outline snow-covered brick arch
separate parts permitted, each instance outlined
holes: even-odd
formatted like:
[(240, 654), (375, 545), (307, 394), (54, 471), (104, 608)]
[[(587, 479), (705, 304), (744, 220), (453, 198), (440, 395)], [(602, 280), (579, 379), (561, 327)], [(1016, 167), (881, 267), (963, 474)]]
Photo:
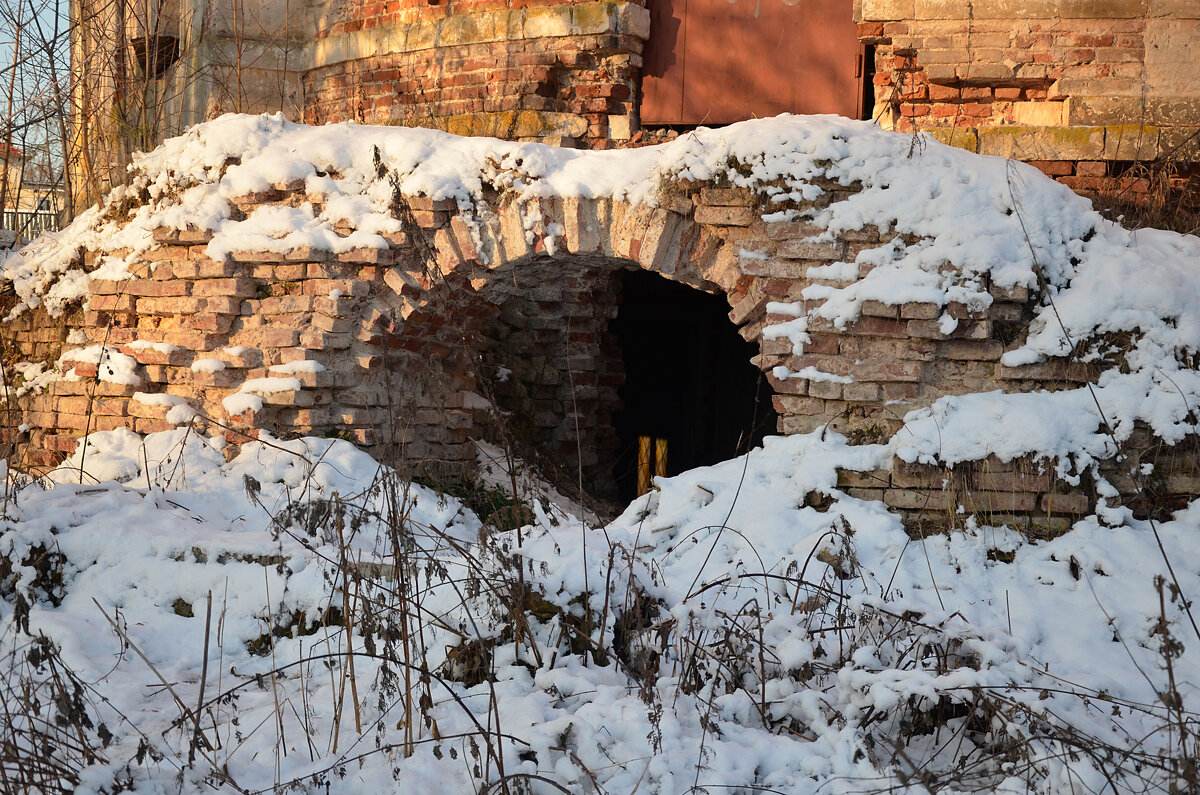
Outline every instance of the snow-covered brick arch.
[(89, 432), (122, 427), (145, 433), (184, 423), (234, 446), (261, 433), (343, 436), (424, 468), (470, 467), (476, 438), (501, 435), (518, 414), (528, 422), (527, 442), (551, 459), (604, 477), (623, 375), (608, 326), (618, 307), (618, 274), (638, 268), (725, 298), (741, 335), (759, 346), (754, 361), (770, 381), (781, 434), (837, 430), (856, 442), (886, 444), (897, 465), (848, 475), (842, 488), (867, 490), (915, 516), (969, 510), (1058, 520), (1091, 508), (1097, 494), (1072, 491), (1122, 446), (1180, 442), (1194, 435), (1200, 378), (1191, 364), (1200, 345), (1200, 304), (1192, 271), (1200, 258), (1200, 240), (1153, 230), (1131, 233), (1104, 222), (1086, 201), (1020, 163), (977, 156), (837, 117), (783, 117), (691, 133), (666, 145), (618, 151), (586, 152), (411, 129), (296, 125), (274, 117), (231, 116), (200, 126), (136, 160), (130, 183), (62, 232), (41, 238), (3, 264), (11, 291), (5, 326), (10, 411), (7, 433), (29, 466), (54, 466)]

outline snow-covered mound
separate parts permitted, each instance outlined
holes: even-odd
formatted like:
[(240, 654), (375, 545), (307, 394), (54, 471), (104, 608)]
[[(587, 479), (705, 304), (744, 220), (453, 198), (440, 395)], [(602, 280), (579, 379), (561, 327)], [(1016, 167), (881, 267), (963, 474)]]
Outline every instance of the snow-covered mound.
[[(397, 194), (453, 202), (468, 225), (486, 223), (488, 194), (521, 204), (539, 199), (606, 197), (634, 203), (662, 203), (679, 184), (733, 185), (761, 195), (768, 221), (802, 218), (822, 230), (816, 242), (873, 226), (899, 235), (878, 246), (856, 246), (853, 261), (829, 264), (826, 277), (866, 273), (841, 286), (825, 281), (808, 286), (805, 305), (773, 304), (768, 311), (797, 318), (765, 328), (764, 338), (789, 337), (800, 356), (814, 320), (844, 327), (856, 320), (865, 301), (928, 303), (948, 308), (939, 323), (949, 332), (959, 323), (950, 306), (969, 309), (989, 306), (992, 288), (1032, 291), (1036, 315), (1000, 361), (1009, 368), (1069, 356), (1100, 373), (1093, 388), (1015, 399), (993, 395), (949, 397), (911, 417), (894, 450), (904, 460), (953, 464), (994, 454), (1005, 461), (1028, 454), (1049, 456), (1080, 470), (1113, 455), (1140, 422), (1169, 444), (1195, 434), (1200, 400), (1200, 290), (1196, 289), (1200, 239), (1157, 230), (1128, 231), (1102, 219), (1089, 202), (1025, 164), (968, 153), (842, 118), (786, 116), (691, 132), (668, 144), (631, 150), (593, 152), (458, 136), (423, 129), (296, 125), (277, 117), (228, 116), (202, 125), (135, 159), (129, 183), (59, 234), (47, 235), (4, 261), (0, 278), (13, 283), (22, 307), (43, 306), (54, 312), (86, 295), (90, 278), (120, 279), (154, 243), (155, 229), (211, 230), (206, 253), (219, 261), (235, 250), (286, 251), (305, 246), (333, 251), (389, 245), (383, 236), (403, 227), (393, 208)], [(262, 205), (244, 217), (234, 200), (297, 185), (314, 201), (292, 206)], [(830, 204), (819, 201), (831, 182), (848, 189)], [(84, 270), (81, 249), (102, 253), (91, 272)]]
[[(64, 785), (82, 792), (240, 791), (647, 792), (1143, 792), (1188, 782), (1171, 764), (1190, 744), (1200, 671), (1190, 600), (1200, 589), (1194, 551), (1198, 522), (1194, 506), (1158, 526), (1131, 520), (1110, 527), (1088, 517), (1065, 536), (1039, 545), (1003, 528), (970, 525), (964, 532), (914, 541), (884, 506), (839, 492), (836, 468), (871, 469), (888, 450), (815, 435), (773, 439), (744, 458), (668, 479), (603, 530), (590, 529), (524, 494), (533, 523), (518, 530), (487, 529), (458, 501), (397, 480), (344, 441), (314, 440), (250, 443), (228, 464), (202, 440), (179, 431), (140, 439), (124, 432), (96, 434), (51, 488), (10, 489), (0, 546), (11, 566), (0, 585), (9, 699), (20, 685), (35, 688), (42, 701), (6, 713), (5, 739), (35, 725), (63, 746), (49, 753), (30, 739), (18, 764), (54, 759)], [(118, 481), (78, 483), (82, 469)]]

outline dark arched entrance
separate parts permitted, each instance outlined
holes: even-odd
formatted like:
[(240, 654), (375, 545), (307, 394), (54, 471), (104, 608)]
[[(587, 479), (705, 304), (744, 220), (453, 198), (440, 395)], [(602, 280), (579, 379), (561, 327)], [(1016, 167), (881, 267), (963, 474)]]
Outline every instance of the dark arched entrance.
[(712, 295), (646, 271), (626, 272), (622, 279), (620, 309), (609, 330), (617, 336), (624, 360), (625, 378), (619, 393), (622, 407), (613, 420), (621, 448), (613, 472), (622, 500), (636, 496), (638, 444), (639, 436), (667, 439), (667, 474), (672, 475), (692, 468), (724, 461), (746, 451), (776, 429), (769, 385), (751, 360), (758, 352), (756, 344), (744, 341), (728, 317), (729, 306), (722, 296)]

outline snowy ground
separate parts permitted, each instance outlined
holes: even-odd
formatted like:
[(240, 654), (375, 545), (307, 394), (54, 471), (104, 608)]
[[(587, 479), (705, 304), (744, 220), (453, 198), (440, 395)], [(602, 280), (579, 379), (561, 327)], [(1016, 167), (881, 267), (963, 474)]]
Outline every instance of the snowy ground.
[[(811, 218), (832, 234), (874, 223), (916, 240), (860, 253), (880, 266), (847, 288), (815, 290), (815, 315), (850, 323), (864, 300), (987, 302), (986, 283), (1035, 289), (1043, 298), (1025, 344), (1005, 355), (1010, 366), (1075, 352), (1104, 371), (1092, 390), (955, 396), (906, 415), (904, 428), (887, 444), (851, 446), (834, 434), (773, 438), (745, 457), (662, 481), (605, 528), (588, 528), (522, 484), (524, 528), (491, 529), (459, 501), (398, 480), (344, 441), (310, 440), (248, 444), (231, 463), (205, 439), (185, 429), (141, 439), (124, 432), (98, 434), (48, 483), (9, 486), (0, 523), (0, 627), (6, 664), (4, 738), (24, 751), (0, 760), (0, 775), (45, 776), (82, 792), (163, 791), (749, 793), (1186, 791), (1196, 777), (1200, 632), (1191, 605), (1200, 590), (1197, 505), (1159, 522), (1138, 521), (1101, 479), (1101, 506), (1060, 538), (1036, 543), (1009, 529), (971, 524), (949, 535), (912, 539), (887, 507), (839, 492), (835, 469), (874, 470), (895, 457), (944, 464), (1036, 454), (1057, 462), (1064, 477), (1099, 477), (1095, 462), (1113, 456), (1138, 422), (1172, 444), (1197, 433), (1200, 239), (1149, 230), (1132, 233), (1106, 223), (1081, 199), (1026, 167), (930, 145), (910, 157), (911, 140), (846, 120), (785, 118), (690, 134), (671, 144), (624, 153), (581, 153), (417, 131), (298, 127), (276, 119), (231, 118), (200, 127), (139, 161), (138, 183), (151, 197), (120, 230), (98, 212), (3, 264), (25, 304), (55, 306), (81, 294), (88, 278), (62, 253), (81, 243), (139, 251), (155, 224), (209, 224), (216, 246), (320, 244), (346, 212), (386, 232), (373, 158), (382, 157), (409, 192), (456, 199), (467, 216), (484, 184), (506, 179), (519, 200), (540, 195), (616, 195), (650, 202), (663, 179), (723, 177), (780, 199), (811, 196), (813, 175), (831, 175), (863, 190)], [(337, 201), (244, 222), (229, 222), (227, 198), (296, 178)], [(806, 317), (770, 331), (804, 348)], [(101, 265), (104, 276), (122, 272), (116, 256)]]
[[(1155, 527), (1131, 519), (1110, 527), (1090, 517), (1057, 540), (1035, 544), (1002, 527), (912, 540), (882, 505), (853, 499), (837, 491), (835, 467), (871, 469), (890, 453), (886, 446), (848, 446), (839, 438), (772, 438), (746, 457), (663, 481), (605, 529), (589, 529), (529, 496), (537, 521), (519, 531), (486, 530), (459, 502), (395, 480), (345, 441), (313, 440), (249, 445), (229, 464), (205, 441), (182, 430), (141, 439), (122, 431), (92, 436), (84, 467), (106, 481), (78, 483), (78, 457), (59, 472), (60, 485), (11, 491), (0, 546), (10, 561), (32, 561), (31, 549), (61, 554), (53, 568), (17, 565), (3, 583), (4, 642), (11, 668), (43, 682), (50, 667), (23, 663), (34, 634), (48, 635), (80, 682), (96, 759), (80, 773), (79, 791), (111, 791), (115, 779), (139, 791), (268, 791), (286, 784), (310, 792), (480, 791), (486, 782), (531, 792), (924, 792), (923, 773), (950, 791), (1057, 792), (1142, 791), (1169, 778), (1143, 761), (1179, 755), (1180, 738), (1161, 699), (1175, 687), (1184, 707), (1198, 703), (1196, 636), (1183, 598), (1200, 592), (1194, 552), (1199, 514), (1192, 508)], [(393, 561), (397, 547), (407, 566), (399, 581), (359, 561)], [(316, 618), (357, 601), (351, 643), (342, 613), (320, 628)], [(40, 710), (52, 719), (58, 706), (47, 698)], [(1166, 571), (1172, 560), (1181, 594)], [(212, 601), (205, 660), (207, 600)]]

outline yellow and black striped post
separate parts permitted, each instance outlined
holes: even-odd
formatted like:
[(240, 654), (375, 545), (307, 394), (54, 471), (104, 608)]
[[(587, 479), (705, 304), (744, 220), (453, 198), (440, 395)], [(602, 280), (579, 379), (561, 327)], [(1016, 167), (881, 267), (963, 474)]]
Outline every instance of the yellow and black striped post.
[(664, 477), (667, 473), (668, 443), (667, 439), (647, 436), (638, 436), (637, 484), (637, 497), (645, 494), (651, 490), (651, 472), (656, 476)]

